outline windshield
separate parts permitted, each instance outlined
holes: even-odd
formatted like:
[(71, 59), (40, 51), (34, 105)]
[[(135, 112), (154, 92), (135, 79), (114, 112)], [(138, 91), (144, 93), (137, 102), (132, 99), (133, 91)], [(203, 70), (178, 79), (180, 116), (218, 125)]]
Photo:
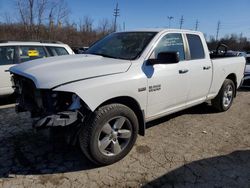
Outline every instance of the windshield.
[(97, 42), (88, 49), (85, 53), (88, 54), (100, 55), (104, 57), (108, 57), (112, 58), (121, 59), (132, 60), (138, 58), (148, 44), (156, 34), (156, 32), (123, 32), (121, 33), (114, 33), (109, 35)]

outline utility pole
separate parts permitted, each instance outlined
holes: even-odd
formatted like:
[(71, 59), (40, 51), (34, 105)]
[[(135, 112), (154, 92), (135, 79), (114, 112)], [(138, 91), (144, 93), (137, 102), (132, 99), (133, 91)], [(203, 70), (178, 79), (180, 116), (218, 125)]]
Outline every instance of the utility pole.
[(168, 16), (169, 24), (169, 28), (171, 28), (171, 20), (175, 18), (172, 16)]
[(180, 28), (181, 30), (184, 22), (184, 18), (182, 14), (180, 21)]
[(124, 21), (123, 23), (123, 31), (127, 30), (126, 29), (126, 26)]
[(114, 32), (116, 32), (117, 28), (117, 22), (116, 24), (117, 20), (117, 17), (120, 16), (120, 9), (118, 8), (118, 4), (117, 2), (116, 7), (114, 10), (113, 16), (115, 17), (114, 24)]
[(198, 30), (199, 22), (197, 18), (195, 26), (195, 31), (197, 31)]
[(52, 13), (52, 8), (49, 15), (49, 40), (51, 40), (53, 29), (54, 27), (54, 23)]
[(216, 41), (218, 41), (219, 31), (220, 31), (221, 23), (222, 22), (218, 21), (217, 26), (216, 37)]

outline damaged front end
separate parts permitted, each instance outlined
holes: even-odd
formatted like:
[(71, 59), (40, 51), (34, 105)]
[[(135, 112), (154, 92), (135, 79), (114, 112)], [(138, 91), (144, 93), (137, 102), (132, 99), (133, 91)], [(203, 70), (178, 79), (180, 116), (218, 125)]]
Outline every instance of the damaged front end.
[(29, 111), (31, 114), (31, 116), (34, 120), (33, 126), (38, 129), (42, 128), (51, 127), (64, 127), (72, 125), (78, 125), (82, 123), (85, 117), (88, 112), (88, 108), (80, 99), (76, 94), (68, 92), (61, 92), (53, 91), (49, 89), (37, 89), (32, 81), (24, 77), (17, 75), (13, 75), (13, 83), (15, 91), (17, 98), (16, 111), (19, 112)]

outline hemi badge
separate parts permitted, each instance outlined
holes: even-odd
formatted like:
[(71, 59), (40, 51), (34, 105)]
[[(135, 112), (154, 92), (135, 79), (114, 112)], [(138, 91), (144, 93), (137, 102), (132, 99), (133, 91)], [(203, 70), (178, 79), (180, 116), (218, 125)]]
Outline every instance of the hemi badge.
[(146, 87), (141, 87), (143, 88), (138, 88), (138, 92), (146, 91)]

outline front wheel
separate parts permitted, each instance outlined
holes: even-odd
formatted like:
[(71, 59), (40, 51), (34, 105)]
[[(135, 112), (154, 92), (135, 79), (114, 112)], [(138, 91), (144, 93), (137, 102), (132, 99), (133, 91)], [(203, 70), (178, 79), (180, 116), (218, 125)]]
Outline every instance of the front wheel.
[(233, 81), (229, 79), (226, 79), (223, 84), (218, 94), (215, 99), (212, 100), (212, 106), (218, 110), (219, 112), (223, 112), (228, 110), (231, 106), (235, 95), (235, 85)]
[(114, 163), (120, 160), (127, 155), (132, 148), (136, 140), (138, 132), (138, 120), (135, 114), (131, 109), (124, 105), (120, 104), (111, 104), (102, 107), (93, 113), (91, 118), (86, 122), (81, 131), (79, 135), (80, 146), (83, 152), (89, 159), (98, 164), (102, 165), (106, 165)]

